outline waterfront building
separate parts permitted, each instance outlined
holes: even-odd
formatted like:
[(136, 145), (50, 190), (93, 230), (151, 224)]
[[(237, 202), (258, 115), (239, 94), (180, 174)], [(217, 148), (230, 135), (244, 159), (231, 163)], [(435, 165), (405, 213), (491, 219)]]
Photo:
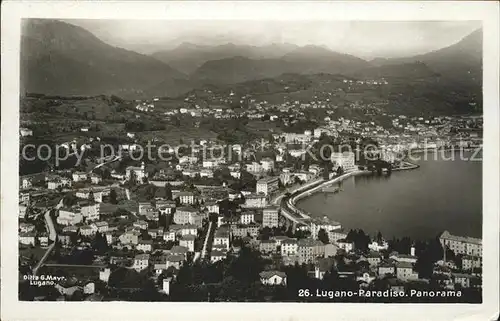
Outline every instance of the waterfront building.
[[(328, 234), (333, 231), (340, 230), (341, 228), (341, 224), (337, 222), (331, 221), (326, 217), (325, 216), (322, 220), (320, 219), (313, 219), (311, 223), (310, 224), (311, 237), (315, 239), (318, 237), (319, 230), (323, 229), (327, 234)], [(329, 238), (330, 243), (334, 241)]]
[(245, 197), (245, 202), (242, 206), (242, 207), (247, 208), (262, 208), (266, 207), (267, 202), (266, 199), (266, 195), (262, 194), (252, 194)]
[(344, 171), (345, 172), (352, 171), (356, 169), (355, 162), (355, 156), (353, 152), (344, 152), (342, 153), (332, 153), (331, 156), (331, 160), (333, 164), (334, 162), (334, 169), (337, 169), (338, 167), (342, 167)]
[(469, 255), (482, 257), (482, 240), (478, 238), (469, 237), (465, 236), (458, 236), (450, 234), (448, 231), (444, 231), (439, 238), (442, 245), (443, 246), (448, 248), (456, 254)]

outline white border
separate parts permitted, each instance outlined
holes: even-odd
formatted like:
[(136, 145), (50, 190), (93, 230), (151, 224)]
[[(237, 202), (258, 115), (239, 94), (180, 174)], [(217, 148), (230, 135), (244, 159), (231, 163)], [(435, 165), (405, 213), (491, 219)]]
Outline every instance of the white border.
[[(498, 2), (426, 2), (198, 2), (150, 2), (114, 1), (96, 2), (52, 1), (48, 2), (28, 1), (2, 2), (2, 103), (1, 134), (1, 235), (2, 239), (1, 264), (1, 313), (4, 320), (102, 320), (115, 319), (119, 320), (150, 319), (192, 320), (199, 318), (206, 320), (321, 320), (325, 319), (402, 320), (491, 320), (498, 316), (499, 308), (499, 190), (499, 65), (498, 61), (499, 45)], [(370, 20), (374, 21), (439, 20), (482, 20), (484, 33), (484, 134), (483, 189), (483, 234), (484, 254), (483, 305), (453, 304), (347, 304), (253, 303), (142, 303), (120, 302), (95, 303), (19, 302), (17, 298), (17, 247), (18, 161), (19, 57), (20, 21), (22, 17), (117, 19), (153, 19), (302, 20)]]

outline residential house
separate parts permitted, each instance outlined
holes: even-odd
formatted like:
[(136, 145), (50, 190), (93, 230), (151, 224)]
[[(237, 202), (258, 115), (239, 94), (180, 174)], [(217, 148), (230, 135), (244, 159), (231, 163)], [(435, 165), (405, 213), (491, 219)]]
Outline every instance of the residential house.
[(190, 252), (194, 252), (194, 246), (196, 238), (196, 236), (194, 235), (185, 235), (181, 237), (179, 241), (179, 245), (182, 246), (187, 247)]
[(226, 251), (216, 250), (212, 250), (210, 257), (211, 263), (216, 263), (214, 262), (225, 260), (227, 256), (227, 252)]
[(260, 279), (262, 284), (267, 285), (286, 285), (287, 279), (287, 277), (285, 273), (280, 271), (261, 271), (263, 272), (259, 273)]
[(72, 178), (74, 182), (86, 181), (88, 177), (88, 174), (84, 172), (77, 172), (79, 171), (72, 173)]
[(267, 196), (277, 190), (278, 190), (279, 178), (279, 177), (275, 176), (277, 177), (268, 177), (261, 179), (257, 181), (256, 190), (257, 194), (261, 193)]
[(266, 254), (275, 253), (277, 249), (277, 244), (276, 240), (262, 240), (259, 245), (259, 249), (261, 253)]
[(241, 224), (249, 224), (253, 222), (255, 222), (255, 214), (252, 212), (242, 212), (240, 216), (240, 220)]
[(280, 226), (279, 225), (279, 211), (278, 207), (274, 206), (272, 207), (268, 207), (263, 210), (263, 221), (262, 226), (265, 227), (269, 227), (271, 228)]
[[(316, 258), (319, 257), (324, 256), (324, 245), (321, 241), (313, 239), (300, 239), (297, 243), (297, 251), (299, 258), (299, 264), (307, 263), (311, 263), (315, 262)], [(283, 244), (282, 247), (283, 249)]]
[(148, 267), (149, 265), (149, 261), (150, 255), (148, 254), (139, 254), (135, 256), (134, 261), (133, 268), (138, 272)]
[(413, 270), (413, 264), (409, 262), (402, 261), (396, 263), (396, 274), (397, 278), (403, 281), (416, 280), (418, 279), (418, 273)]
[(146, 252), (152, 252), (153, 250), (153, 241), (151, 240), (140, 240), (137, 244), (136, 246), (136, 250)]
[(215, 234), (213, 244), (216, 245), (222, 245), (227, 249), (225, 250), (229, 250), (230, 244), (230, 238), (229, 231), (226, 229), (221, 228), (217, 230)]
[(286, 239), (281, 242), (281, 255), (284, 256), (294, 256), (298, 254), (298, 243), (296, 239)]

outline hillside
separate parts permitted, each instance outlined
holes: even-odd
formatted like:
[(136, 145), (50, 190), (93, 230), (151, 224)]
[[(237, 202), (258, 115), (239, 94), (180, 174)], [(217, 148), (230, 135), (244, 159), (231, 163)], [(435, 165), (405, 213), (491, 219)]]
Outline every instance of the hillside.
[(313, 46), (306, 46), (297, 48), (280, 58), (266, 59), (252, 59), (240, 56), (206, 62), (190, 76), (193, 81), (199, 81), (203, 83), (228, 84), (254, 80), (275, 77), (284, 73), (307, 74), (328, 73), (333, 74), (346, 73), (365, 68), (370, 66), (368, 62), (354, 56), (336, 53), (325, 48)]
[(217, 84), (231, 84), (259, 79), (275, 77), (287, 72), (294, 68), (291, 64), (278, 59), (264, 59), (256, 60), (238, 56), (238, 57), (209, 61), (205, 63), (192, 74), (192, 79), (208, 84), (208, 83)]
[(293, 69), (288, 72), (295, 72), (305, 74), (328, 73), (333, 74), (345, 73), (369, 67), (370, 65), (368, 62), (362, 59), (351, 55), (338, 53), (322, 47), (309, 45), (307, 46), (301, 47), (285, 55), (282, 59), (283, 61), (287, 62), (293, 66)]
[(391, 59), (376, 59), (371, 62), (377, 65), (390, 65), (407, 63), (422, 62), (434, 71), (440, 74), (444, 77), (459, 83), (471, 82), (478, 84), (482, 84), (482, 47), (483, 41), (482, 30), (480, 29), (470, 34), (457, 43), (453, 45), (434, 51), (424, 54), (410, 57)]
[(298, 47), (290, 44), (273, 44), (266, 46), (262, 46), (236, 45), (231, 43), (215, 46), (207, 46), (188, 43), (183, 43), (174, 49), (170, 50), (156, 52), (152, 54), (153, 57), (172, 66), (178, 70), (188, 74), (193, 73), (196, 69), (200, 67), (205, 63), (212, 60), (219, 60), (236, 57), (238, 56), (251, 59), (268, 59), (279, 58)]
[[(116, 94), (124, 97), (142, 95), (146, 89), (163, 82), (174, 83), (178, 80), (186, 79), (185, 75), (165, 64), (151, 57), (108, 45), (101, 41), (85, 29), (54, 20), (32, 19), (25, 21), (22, 29), (21, 52), (21, 92), (35, 92), (49, 94), (78, 95)], [(178, 93), (183, 91), (179, 88), (169, 88), (169, 91)]]

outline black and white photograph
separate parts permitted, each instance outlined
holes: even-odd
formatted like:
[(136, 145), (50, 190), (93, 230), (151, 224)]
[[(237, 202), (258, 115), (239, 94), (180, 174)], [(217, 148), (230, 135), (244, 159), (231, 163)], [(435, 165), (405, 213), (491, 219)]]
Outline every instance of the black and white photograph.
[[(367, 19), (247, 19), (170, 19), (77, 17), (60, 13), (55, 17), (22, 17), (19, 21), (18, 107), (2, 103), (2, 202), (6, 196), (4, 178), (9, 173), (10, 192), (15, 191), (17, 210), (2, 211), (2, 234), (6, 215), (15, 221), (17, 240), (1, 246), (17, 249), (17, 270), (9, 280), (17, 286), (17, 301), (163, 302), (246, 303), (311, 303), (458, 304), (481, 305), (486, 299), (482, 286), (492, 281), (483, 273), (484, 261), (495, 262), (498, 275), (498, 203), (485, 203), (486, 193), (498, 191), (498, 178), (487, 186), (484, 178), (498, 171), (498, 127), (488, 129), (487, 108), (498, 118), (498, 96), (487, 104), (484, 92), (486, 26), (482, 19)], [(18, 117), (14, 148), (7, 151), (4, 108)], [(6, 168), (3, 157), (14, 152), (18, 166)], [(489, 259), (483, 249), (487, 224), (490, 228)], [(490, 156), (492, 172), (485, 164), (489, 147)], [(492, 83), (498, 86), (498, 69)]]

